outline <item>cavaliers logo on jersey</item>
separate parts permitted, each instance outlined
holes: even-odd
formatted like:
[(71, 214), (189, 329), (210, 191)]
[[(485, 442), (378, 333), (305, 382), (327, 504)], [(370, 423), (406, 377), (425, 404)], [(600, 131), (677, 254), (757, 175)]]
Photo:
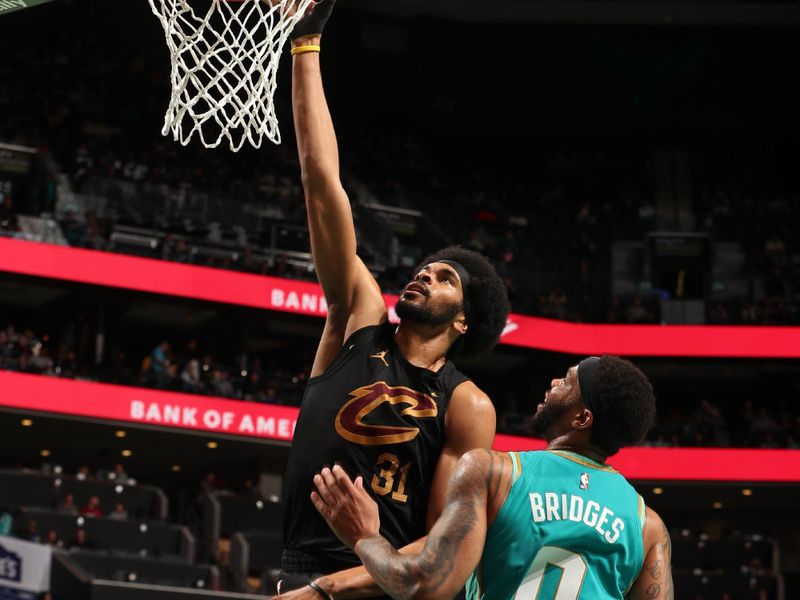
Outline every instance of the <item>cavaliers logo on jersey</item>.
[(363, 421), (383, 404), (405, 404), (409, 406), (398, 413), (402, 416), (410, 416), (418, 418), (438, 416), (438, 409), (435, 401), (431, 396), (403, 386), (392, 387), (381, 381), (350, 391), (351, 398), (340, 410), (336, 417), (335, 426), (337, 433), (348, 441), (363, 445), (377, 445), (401, 443), (412, 440), (419, 434), (419, 427), (368, 424)]

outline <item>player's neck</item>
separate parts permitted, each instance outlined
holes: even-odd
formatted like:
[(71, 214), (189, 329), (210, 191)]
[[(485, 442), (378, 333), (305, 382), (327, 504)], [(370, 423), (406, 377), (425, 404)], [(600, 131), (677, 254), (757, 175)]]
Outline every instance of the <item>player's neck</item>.
[(577, 442), (568, 435), (563, 435), (550, 440), (547, 446), (546, 450), (556, 450), (568, 452), (580, 455), (584, 457), (599, 463), (605, 464), (608, 455), (597, 450), (585, 443)]
[(401, 323), (395, 333), (395, 342), (403, 356), (412, 365), (430, 370), (435, 372), (442, 368), (446, 362), (446, 355), (451, 343), (447, 331), (437, 331), (424, 328), (410, 327)]

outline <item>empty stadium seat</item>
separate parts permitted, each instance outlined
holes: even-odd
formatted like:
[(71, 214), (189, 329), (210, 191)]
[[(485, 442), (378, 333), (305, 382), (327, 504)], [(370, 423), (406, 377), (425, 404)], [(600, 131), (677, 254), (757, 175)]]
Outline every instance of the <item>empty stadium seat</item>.
[(15, 518), (16, 529), (21, 530), (30, 518), (37, 522), (39, 532), (44, 536), (49, 530), (56, 530), (59, 539), (67, 546), (78, 528), (83, 528), (89, 541), (95, 545), (96, 549), (129, 553), (144, 556), (165, 556), (188, 562), (193, 561), (195, 544), (194, 538), (187, 528), (168, 524), (159, 521), (130, 519), (121, 521), (104, 518), (95, 518), (69, 515), (45, 509), (25, 508)]
[(111, 482), (86, 481), (64, 476), (56, 476), (26, 473), (15, 470), (0, 470), (0, 505), (16, 508), (27, 507), (54, 508), (67, 493), (74, 493), (76, 505), (83, 506), (91, 496), (97, 495), (104, 510), (110, 510), (116, 502), (123, 502), (132, 517), (162, 519), (166, 518), (168, 510), (168, 502), (165, 494), (158, 488), (145, 485), (130, 485)]
[(237, 532), (231, 537), (230, 558), (229, 562), (235, 584), (242, 590), (248, 589), (248, 579), (255, 579), (260, 580), (264, 571), (276, 573), (280, 568), (281, 557), (283, 545), (281, 534), (274, 532)]

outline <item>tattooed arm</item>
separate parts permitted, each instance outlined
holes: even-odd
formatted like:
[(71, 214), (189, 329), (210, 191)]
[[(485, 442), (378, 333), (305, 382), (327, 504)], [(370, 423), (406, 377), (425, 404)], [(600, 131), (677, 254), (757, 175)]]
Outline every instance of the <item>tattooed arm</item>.
[(335, 467), (333, 472), (326, 470), (314, 480), (319, 492), (311, 495), (314, 504), (342, 541), (354, 549), (369, 573), (387, 594), (400, 599), (424, 598), (428, 600), (451, 598), (461, 589), (480, 559), (489, 521), (506, 499), (511, 479), (511, 465), (507, 456), (486, 450), (472, 450), (460, 459), (448, 483), (444, 511), (430, 532), (419, 554), (401, 554), (378, 533), (380, 527), (377, 506), (364, 489), (360, 478), (353, 484), (341, 468)]
[(674, 600), (674, 592), (671, 567), (672, 550), (670, 536), (661, 518), (651, 509), (647, 508), (644, 541), (646, 554), (644, 564), (640, 573), (627, 596), (628, 600)]

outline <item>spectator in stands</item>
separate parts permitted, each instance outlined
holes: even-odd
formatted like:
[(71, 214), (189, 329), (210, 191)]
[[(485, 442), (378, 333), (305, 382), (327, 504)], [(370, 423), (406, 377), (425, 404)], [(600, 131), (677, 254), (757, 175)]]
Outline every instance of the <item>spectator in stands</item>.
[(727, 309), (724, 303), (720, 302), (715, 302), (709, 310), (709, 323), (716, 324), (725, 324), (730, 323), (731, 320)]
[(93, 476), (90, 469), (88, 465), (82, 465), (78, 470), (76, 474), (76, 479), (83, 481), (89, 481), (93, 480)]
[(182, 390), (189, 393), (201, 393), (203, 389), (203, 382), (201, 376), (201, 370), (199, 361), (196, 359), (191, 359), (186, 365), (182, 371), (180, 377)]
[(743, 324), (749, 324), (751, 325), (760, 323), (760, 316), (758, 307), (752, 302), (748, 300), (749, 301), (745, 301), (741, 309), (740, 319)]
[(64, 543), (59, 539), (58, 532), (54, 529), (50, 529), (47, 534), (44, 543), (45, 543), (53, 547), (61, 547)]
[(626, 311), (626, 315), (628, 323), (645, 323), (652, 320), (652, 316), (644, 305), (641, 297), (637, 296), (633, 301)]
[(28, 362), (28, 370), (32, 372), (43, 374), (51, 374), (53, 370), (53, 360), (50, 358), (48, 348), (40, 342), (37, 342), (32, 349), (31, 356)]
[(262, 495), (259, 487), (255, 484), (254, 480), (250, 478), (245, 478), (242, 483), (242, 491), (243, 495), (249, 496), (258, 499), (262, 499)]
[(69, 348), (67, 344), (63, 343), (59, 345), (57, 354), (54, 363), (54, 373), (59, 376), (69, 378), (74, 377), (78, 374), (79, 370), (75, 351)]
[(28, 519), (25, 528), (19, 533), (18, 537), (21, 539), (32, 542), (39, 543), (41, 542), (41, 537), (38, 531), (38, 525), (36, 520), (32, 519)]
[(58, 506), (57, 510), (59, 512), (71, 515), (79, 515), (79, 510), (75, 503), (74, 494), (72, 493), (67, 493), (64, 497), (62, 501)]
[(261, 372), (258, 370), (252, 370), (248, 375), (243, 388), (243, 399), (247, 401), (258, 401), (262, 402), (266, 401), (264, 397), (263, 382)]
[(213, 374), (212, 389), (214, 395), (227, 398), (233, 398), (235, 395), (234, 389), (230, 379), (229, 373), (227, 371), (220, 369), (215, 369)]
[(3, 507), (0, 510), (0, 536), (8, 536), (12, 535), (13, 523), (13, 518), (10, 512), (7, 507)]
[(118, 501), (115, 505), (114, 509), (108, 516), (109, 519), (123, 521), (128, 519), (128, 512), (123, 503)]
[(116, 463), (112, 471), (108, 472), (108, 479), (112, 480), (118, 483), (125, 484), (129, 483), (131, 478), (126, 472), (122, 463)]
[(86, 549), (88, 550), (96, 548), (96, 544), (92, 541), (88, 539), (85, 530), (82, 528), (78, 528), (75, 533), (75, 535), (69, 543), (68, 546), (71, 549)]
[(263, 397), (261, 401), (266, 403), (273, 404), (283, 404), (282, 400), (278, 396), (276, 389), (271, 386), (264, 389)]
[(80, 510), (80, 514), (84, 516), (93, 517), (102, 517), (103, 513), (100, 507), (100, 500), (98, 495), (92, 495), (89, 500), (87, 504), (83, 506)]
[(205, 389), (210, 391), (213, 378), (213, 373), (215, 369), (214, 364), (213, 357), (209, 355), (205, 355), (200, 366), (200, 371), (204, 389)]
[(201, 483), (201, 494), (216, 494), (220, 487), (220, 483), (217, 478), (215, 472), (208, 472)]
[(766, 408), (761, 407), (758, 411), (755, 418), (751, 421), (750, 428), (749, 439), (750, 445), (761, 446), (768, 442), (772, 445), (774, 442), (774, 437), (778, 432), (778, 426), (776, 421), (769, 413)]
[(707, 399), (700, 400), (700, 404), (693, 414), (693, 420), (696, 425), (704, 429), (707, 434), (707, 438), (711, 445), (716, 446), (727, 446), (730, 441), (725, 422), (719, 407)]
[(168, 372), (167, 368), (170, 361), (169, 354), (171, 347), (168, 341), (164, 340), (157, 346), (153, 350), (150, 356), (150, 374), (153, 384), (156, 388), (163, 389), (167, 387), (168, 381)]

